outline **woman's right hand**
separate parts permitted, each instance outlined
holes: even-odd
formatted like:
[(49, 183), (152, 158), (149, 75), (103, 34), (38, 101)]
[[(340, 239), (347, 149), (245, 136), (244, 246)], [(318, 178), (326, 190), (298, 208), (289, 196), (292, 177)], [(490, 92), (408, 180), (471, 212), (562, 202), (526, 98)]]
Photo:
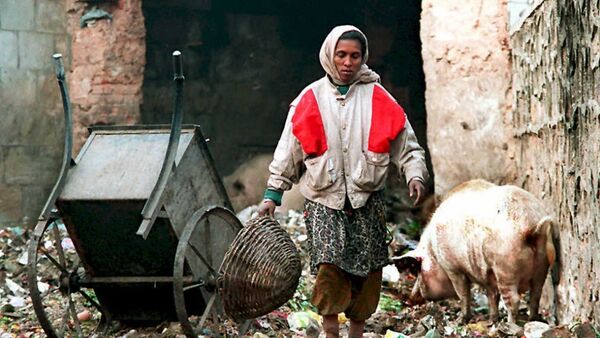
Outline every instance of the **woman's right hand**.
[(263, 200), (258, 210), (258, 215), (261, 216), (270, 215), (268, 216), (274, 217), (274, 214), (276, 206), (275, 202), (271, 200), (267, 199)]

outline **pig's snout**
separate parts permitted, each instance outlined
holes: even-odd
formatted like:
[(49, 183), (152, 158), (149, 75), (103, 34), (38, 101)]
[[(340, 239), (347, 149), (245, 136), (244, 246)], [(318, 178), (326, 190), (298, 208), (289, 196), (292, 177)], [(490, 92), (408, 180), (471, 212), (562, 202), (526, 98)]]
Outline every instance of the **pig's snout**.
[(424, 304), (426, 301), (422, 294), (420, 289), (419, 286), (420, 280), (418, 279), (414, 286), (412, 291), (406, 303), (408, 306), (412, 306)]

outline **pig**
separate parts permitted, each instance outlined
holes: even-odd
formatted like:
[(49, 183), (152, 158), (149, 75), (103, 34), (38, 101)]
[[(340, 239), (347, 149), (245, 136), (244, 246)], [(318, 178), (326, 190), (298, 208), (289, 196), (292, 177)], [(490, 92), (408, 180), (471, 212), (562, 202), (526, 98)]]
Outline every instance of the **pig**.
[(434, 213), (416, 248), (399, 257), (392, 257), (399, 271), (409, 269), (417, 278), (409, 299), (409, 303), (416, 304), (429, 300), (439, 300), (458, 297), (461, 304), (461, 317), (463, 322), (468, 322), (471, 317), (470, 304), (472, 282), (481, 285), (487, 292), (490, 320), (497, 321), (499, 316), (498, 307), (499, 295), (503, 299), (508, 311), (508, 321), (514, 323), (517, 316), (521, 293), (530, 291), (529, 320), (540, 320), (539, 303), (547, 273), (557, 257), (555, 244), (556, 238), (556, 223), (543, 206), (542, 202), (529, 192), (515, 186), (498, 186), (483, 180), (474, 180), (463, 183), (450, 191)]

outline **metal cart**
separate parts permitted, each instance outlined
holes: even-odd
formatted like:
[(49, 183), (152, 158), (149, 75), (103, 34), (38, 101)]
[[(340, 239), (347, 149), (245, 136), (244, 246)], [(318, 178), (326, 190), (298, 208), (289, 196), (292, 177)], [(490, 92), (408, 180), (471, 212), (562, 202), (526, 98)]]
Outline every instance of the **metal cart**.
[[(91, 133), (76, 159), (72, 159), (72, 125), (70, 105), (61, 54), (55, 54), (56, 73), (61, 91), (65, 120), (64, 154), (60, 174), (39, 218), (28, 247), (28, 284), (34, 310), (43, 329), (49, 337), (84, 336), (95, 326), (105, 329), (117, 321), (137, 325), (154, 325), (166, 320), (179, 320), (187, 337), (196, 337), (209, 314), (219, 311), (218, 293), (216, 289), (219, 267), (229, 246), (242, 226), (231, 210), (231, 206), (200, 129), (194, 125), (182, 125), (182, 102), (183, 78), (180, 53), (173, 52), (175, 95), (171, 126), (110, 126), (90, 128)], [(62, 303), (57, 312), (56, 300)]]

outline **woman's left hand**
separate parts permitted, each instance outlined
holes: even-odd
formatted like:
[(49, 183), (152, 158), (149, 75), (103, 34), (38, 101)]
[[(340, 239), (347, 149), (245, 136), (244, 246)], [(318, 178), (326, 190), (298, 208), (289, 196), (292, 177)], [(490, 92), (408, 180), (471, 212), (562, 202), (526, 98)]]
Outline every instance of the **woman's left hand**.
[(424, 195), (425, 189), (424, 184), (418, 179), (411, 179), (409, 183), (409, 196), (415, 198), (413, 205), (417, 205), (421, 200)]

